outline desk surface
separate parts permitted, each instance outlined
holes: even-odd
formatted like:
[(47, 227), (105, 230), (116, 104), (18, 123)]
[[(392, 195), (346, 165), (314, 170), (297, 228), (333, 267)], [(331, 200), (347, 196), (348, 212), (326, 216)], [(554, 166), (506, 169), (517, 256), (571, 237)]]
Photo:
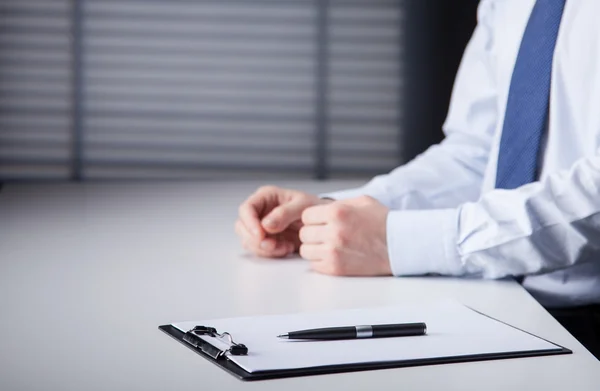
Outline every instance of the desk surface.
[[(383, 390), (556, 390), (600, 390), (600, 364), (517, 284), (511, 281), (486, 281), (439, 278), (339, 278), (312, 273), (302, 259), (264, 260), (243, 253), (232, 230), (239, 202), (256, 187), (258, 183), (216, 183), (146, 182), (133, 184), (75, 184), (7, 185), (0, 193), (0, 314), (0, 390), (132, 390), (225, 390), (236, 389), (285, 390), (356, 390), (374, 387)], [(305, 377), (250, 383), (239, 381), (159, 332), (157, 325), (178, 321), (248, 315), (290, 313), (430, 301), (449, 296), (495, 317), (574, 350), (572, 355), (504, 360)], [(289, 185), (317, 193), (357, 184), (353, 182), (295, 182)]]

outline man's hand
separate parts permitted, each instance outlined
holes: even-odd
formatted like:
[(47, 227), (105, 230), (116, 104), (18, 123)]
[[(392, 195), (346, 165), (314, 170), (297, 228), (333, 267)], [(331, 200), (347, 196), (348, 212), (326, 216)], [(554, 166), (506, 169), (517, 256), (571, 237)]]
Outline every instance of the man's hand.
[(388, 275), (392, 274), (389, 262), (386, 233), (387, 207), (369, 196), (360, 197), (307, 208), (302, 214), (302, 222), (304, 226), (300, 229), (299, 236), (302, 243), (299, 250), (302, 257), (311, 261), (311, 265), (314, 270), (325, 274), (349, 276), (365, 276)]
[(301, 217), (303, 211), (310, 206), (326, 203), (331, 201), (321, 199), (314, 195), (298, 191), (271, 186), (265, 186), (260, 188), (239, 206), (239, 217), (235, 224), (235, 229), (242, 241), (244, 248), (262, 257), (284, 257), (293, 252), (297, 251), (300, 245), (298, 233), (302, 226)]

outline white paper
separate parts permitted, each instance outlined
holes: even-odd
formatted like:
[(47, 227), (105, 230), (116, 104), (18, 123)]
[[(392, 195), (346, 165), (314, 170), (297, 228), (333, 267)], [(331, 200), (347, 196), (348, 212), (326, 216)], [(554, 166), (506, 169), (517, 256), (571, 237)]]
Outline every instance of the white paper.
[[(248, 372), (313, 367), (342, 364), (396, 361), (507, 352), (524, 352), (538, 350), (561, 350), (559, 346), (478, 313), (455, 301), (445, 301), (427, 306), (406, 306), (345, 310), (317, 313), (233, 318), (175, 323), (173, 326), (185, 332), (197, 325), (213, 326), (220, 332), (229, 332), (236, 342), (245, 344), (249, 350), (248, 356), (227, 356), (234, 362)], [(428, 335), (422, 336), (326, 341), (297, 341), (280, 339), (276, 336), (292, 331), (312, 328), (383, 324), (409, 322), (426, 322)], [(211, 337), (202, 338), (220, 348), (226, 345)]]

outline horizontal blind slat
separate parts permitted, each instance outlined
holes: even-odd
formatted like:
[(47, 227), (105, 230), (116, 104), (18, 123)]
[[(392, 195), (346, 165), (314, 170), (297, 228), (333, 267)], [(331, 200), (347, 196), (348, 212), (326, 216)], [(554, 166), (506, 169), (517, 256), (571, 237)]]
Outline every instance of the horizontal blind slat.
[[(233, 0), (225, 2), (213, 0), (82, 0), (83, 140), (84, 176), (89, 177), (181, 176), (202, 177), (284, 172), (304, 176), (313, 172), (316, 121), (317, 24), (320, 0)], [(401, 44), (402, 0), (330, 0), (327, 19), (326, 120), (329, 171), (334, 175), (392, 169), (397, 163), (402, 82)], [(71, 1), (4, 0), (0, 24), (0, 177), (33, 176), (37, 167), (41, 175), (68, 175), (71, 116)], [(44, 162), (54, 167), (40, 169)]]
[(269, 3), (269, 7), (260, 7), (255, 4), (207, 2), (141, 3), (133, 1), (119, 2), (99, 2), (87, 1), (84, 8), (85, 15), (86, 117), (85, 154), (89, 173), (97, 172), (97, 168), (113, 162), (113, 171), (120, 167), (132, 173), (137, 166), (141, 172), (149, 167), (170, 166), (173, 173), (196, 167), (202, 171), (217, 166), (264, 166), (280, 162), (309, 172), (311, 168), (312, 135), (314, 112), (314, 19), (316, 10), (310, 2)]
[[(400, 35), (400, 25), (403, 15), (398, 3), (390, 3), (371, 8), (367, 2), (360, 4), (333, 0), (331, 9), (330, 32), (330, 73), (329, 89), (330, 127), (329, 162), (332, 173), (351, 172), (385, 172), (395, 167), (399, 163), (398, 126), (400, 115), (400, 93), (402, 82), (399, 77), (401, 68), (400, 59), (401, 50)], [(361, 57), (369, 60), (355, 63), (346, 59)]]
[(64, 0), (42, 1), (14, 1), (4, 0), (1, 5), (0, 28), (0, 178), (67, 178), (70, 158), (70, 109), (71, 105), (70, 70), (70, 36), (69, 1)]

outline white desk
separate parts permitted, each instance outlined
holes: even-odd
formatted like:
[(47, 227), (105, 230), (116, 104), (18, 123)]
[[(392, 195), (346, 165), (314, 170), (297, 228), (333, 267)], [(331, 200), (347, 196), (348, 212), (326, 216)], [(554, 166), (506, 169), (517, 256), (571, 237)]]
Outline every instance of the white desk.
[[(263, 260), (244, 255), (232, 230), (239, 203), (258, 183), (214, 183), (148, 182), (135, 184), (7, 185), (0, 193), (0, 390), (283, 390), (425, 390), (600, 390), (600, 364), (517, 284), (509, 281), (484, 281), (437, 278), (338, 278), (311, 273), (303, 260)], [(385, 305), (434, 299), (451, 296), (488, 314), (574, 350), (571, 355), (432, 366), (305, 377), (249, 383), (234, 378), (160, 332), (156, 326), (176, 321), (247, 315), (270, 314)], [(319, 183), (303, 182), (290, 185), (315, 192), (347, 187), (356, 183)]]

